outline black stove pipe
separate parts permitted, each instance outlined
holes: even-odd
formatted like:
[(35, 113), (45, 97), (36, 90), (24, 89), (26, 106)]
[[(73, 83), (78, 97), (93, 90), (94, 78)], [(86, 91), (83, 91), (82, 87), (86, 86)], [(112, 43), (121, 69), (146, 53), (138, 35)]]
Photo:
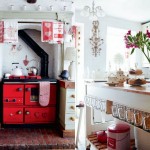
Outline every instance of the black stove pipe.
[(41, 59), (41, 74), (40, 72), (41, 77), (48, 78), (48, 65), (49, 61), (48, 63), (49, 58), (48, 54), (31, 38), (24, 30), (19, 30), (18, 33), (19, 37), (35, 52)]

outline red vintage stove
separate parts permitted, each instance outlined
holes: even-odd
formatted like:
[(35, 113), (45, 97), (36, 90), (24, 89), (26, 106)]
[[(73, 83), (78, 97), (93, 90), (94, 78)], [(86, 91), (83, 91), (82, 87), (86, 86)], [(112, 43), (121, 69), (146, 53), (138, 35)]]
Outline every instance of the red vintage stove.
[[(10, 76), (10, 79), (7, 79), (3, 81), (3, 124), (41, 124), (54, 123), (56, 119), (56, 97), (57, 87), (56, 82), (47, 81), (50, 82), (50, 97), (48, 106), (44, 107), (40, 106), (39, 101), (39, 82), (36, 81), (44, 81), (39, 77), (41, 76), (30, 78), (32, 77), (28, 77), (22, 76), (18, 78)], [(15, 82), (12, 81), (14, 80)]]

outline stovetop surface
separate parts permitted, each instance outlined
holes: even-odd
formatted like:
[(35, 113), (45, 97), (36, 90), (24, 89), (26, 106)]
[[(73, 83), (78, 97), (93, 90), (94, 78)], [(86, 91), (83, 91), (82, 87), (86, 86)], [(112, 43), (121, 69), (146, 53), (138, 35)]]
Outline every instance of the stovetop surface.
[(2, 80), (3, 84), (5, 82), (35, 82), (46, 81), (53, 82), (57, 82), (57, 79), (49, 78), (33, 79), (9, 79), (3, 78)]

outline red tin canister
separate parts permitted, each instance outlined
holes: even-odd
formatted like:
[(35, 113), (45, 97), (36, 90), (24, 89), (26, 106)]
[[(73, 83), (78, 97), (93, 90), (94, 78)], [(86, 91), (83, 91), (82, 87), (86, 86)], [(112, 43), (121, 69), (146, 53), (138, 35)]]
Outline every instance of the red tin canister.
[(107, 144), (108, 150), (129, 150), (130, 148), (130, 126), (126, 124), (113, 124), (109, 126), (108, 129), (108, 139)]

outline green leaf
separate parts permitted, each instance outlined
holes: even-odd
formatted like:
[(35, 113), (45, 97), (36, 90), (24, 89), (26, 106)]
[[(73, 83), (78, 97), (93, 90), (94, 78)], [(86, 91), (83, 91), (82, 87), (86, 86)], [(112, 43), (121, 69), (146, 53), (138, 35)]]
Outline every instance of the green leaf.
[(132, 41), (132, 39), (129, 35), (128, 38), (131, 43)]
[(135, 49), (136, 48), (133, 48), (130, 54), (133, 54)]

